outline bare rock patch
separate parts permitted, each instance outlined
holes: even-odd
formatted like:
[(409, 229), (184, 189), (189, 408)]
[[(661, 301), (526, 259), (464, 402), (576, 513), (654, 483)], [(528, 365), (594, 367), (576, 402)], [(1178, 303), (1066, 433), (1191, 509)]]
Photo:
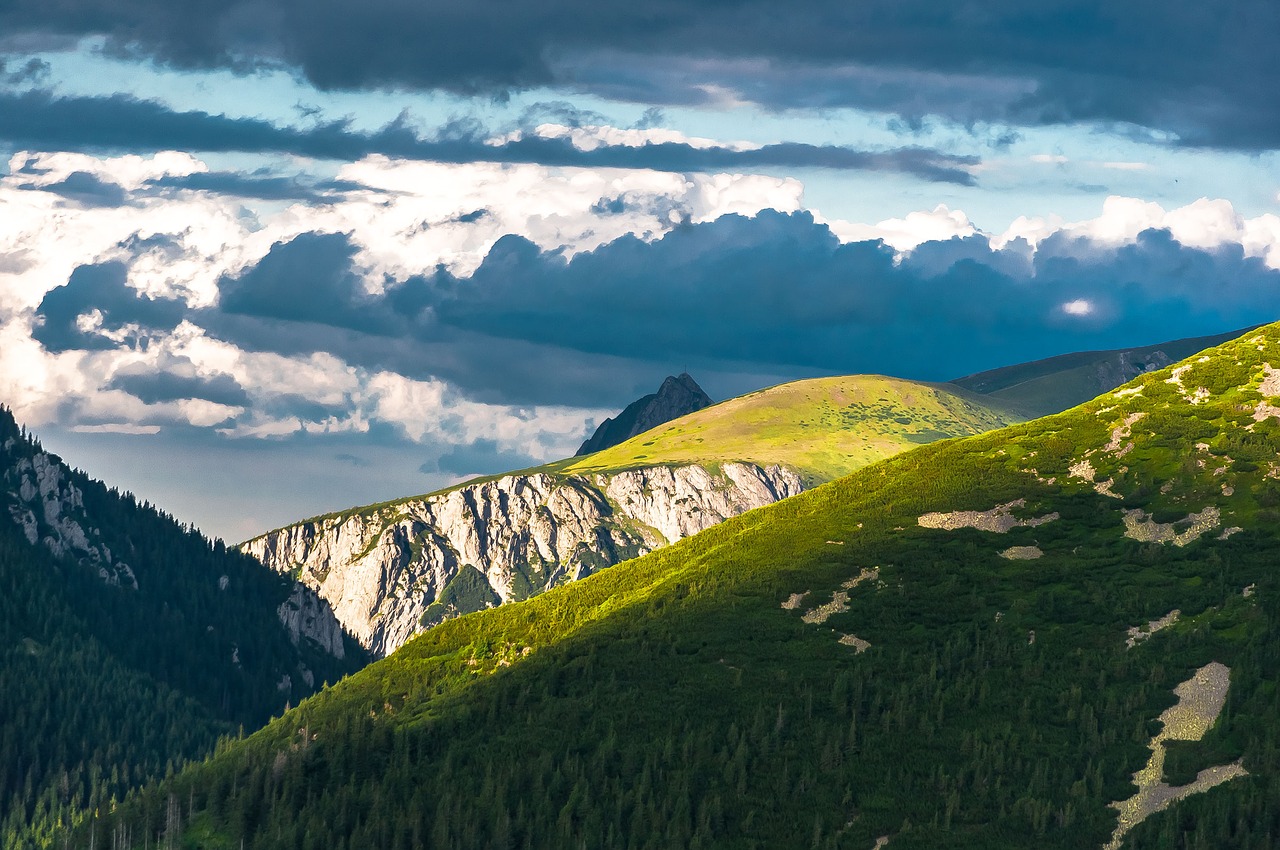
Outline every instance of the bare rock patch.
[[(1176, 546), (1184, 546), (1220, 525), (1221, 513), (1217, 507), (1211, 505), (1196, 513), (1192, 513), (1182, 520), (1174, 523), (1156, 523), (1146, 511), (1138, 509), (1124, 511), (1125, 536), (1141, 542), (1171, 543)], [(1178, 531), (1176, 526), (1188, 524), (1184, 530)]]
[(1200, 771), (1195, 780), (1187, 785), (1175, 787), (1162, 781), (1166, 754), (1165, 741), (1199, 741), (1218, 719), (1224, 705), (1229, 685), (1230, 668), (1218, 662), (1211, 662), (1174, 689), (1179, 701), (1159, 715), (1164, 728), (1150, 741), (1151, 755), (1145, 767), (1134, 775), (1134, 783), (1138, 788), (1137, 794), (1127, 800), (1111, 804), (1119, 813), (1116, 829), (1103, 850), (1118, 850), (1125, 835), (1148, 817), (1191, 795), (1203, 792), (1234, 778), (1248, 774), (1240, 762), (1212, 767)]
[(996, 533), (1006, 533), (1011, 529), (1017, 527), (1036, 527), (1058, 519), (1061, 515), (1055, 511), (1040, 517), (1021, 519), (1012, 516), (1013, 508), (1025, 506), (1025, 499), (1019, 499), (984, 511), (931, 512), (918, 517), (918, 523), (921, 527), (945, 530), (954, 530), (969, 528)]

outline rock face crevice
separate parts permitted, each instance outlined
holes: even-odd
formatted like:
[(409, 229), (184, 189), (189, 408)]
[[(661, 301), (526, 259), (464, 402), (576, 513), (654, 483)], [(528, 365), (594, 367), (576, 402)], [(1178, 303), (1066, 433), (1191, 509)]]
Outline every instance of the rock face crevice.
[(292, 575), (326, 599), (345, 628), (377, 656), (389, 654), (421, 630), (453, 616), (521, 599), (669, 544), (739, 514), (800, 492), (804, 488), (796, 472), (780, 467), (728, 462), (713, 470), (700, 466), (654, 467), (588, 476), (533, 473), (468, 484), (441, 494), (399, 502), (386, 507), (319, 518), (280, 529), (244, 543), (241, 548), (275, 570)]

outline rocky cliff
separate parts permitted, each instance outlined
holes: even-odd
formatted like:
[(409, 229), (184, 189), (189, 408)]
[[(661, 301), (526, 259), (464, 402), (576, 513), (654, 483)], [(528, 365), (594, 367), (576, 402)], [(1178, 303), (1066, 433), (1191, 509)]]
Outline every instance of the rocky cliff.
[(294, 575), (331, 604), (343, 626), (376, 655), (388, 655), (416, 633), (449, 617), (523, 598), (673, 542), (746, 511), (800, 492), (802, 480), (788, 468), (727, 462), (711, 470), (697, 465), (647, 468), (587, 476), (532, 473), (473, 483), (436, 495), (311, 520), (268, 533), (240, 547), (277, 571)]
[(613, 446), (662, 424), (712, 405), (713, 401), (687, 372), (677, 376), (667, 376), (657, 393), (646, 395), (626, 407), (617, 417), (604, 420), (578, 450), (577, 456), (590, 454)]
[[(0, 496), (5, 501), (8, 514), (31, 545), (42, 545), (58, 558), (68, 558), (91, 570), (106, 585), (132, 591), (139, 591), (139, 579), (133, 568), (123, 559), (128, 552), (113, 552), (91, 511), (87, 509), (84, 490), (76, 481), (83, 476), (70, 470), (58, 457), (41, 450), (19, 437), (9, 437), (0, 446)], [(277, 613), (295, 647), (305, 639), (335, 659), (344, 659), (343, 629), (329, 605), (310, 588), (297, 583), (286, 601), (279, 605)], [(229, 576), (221, 576), (219, 590), (227, 590)]]

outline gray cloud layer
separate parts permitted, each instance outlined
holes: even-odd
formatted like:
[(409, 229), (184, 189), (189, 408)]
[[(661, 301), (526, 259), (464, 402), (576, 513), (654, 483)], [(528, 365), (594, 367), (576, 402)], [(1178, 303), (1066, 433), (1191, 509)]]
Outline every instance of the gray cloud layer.
[[(1133, 244), (1108, 249), (1058, 233), (1032, 251), (1020, 241), (998, 252), (982, 236), (928, 243), (902, 258), (879, 242), (843, 243), (808, 215), (765, 212), (752, 219), (729, 215), (709, 224), (683, 226), (652, 243), (628, 236), (568, 260), (514, 235), (500, 239), (472, 277), (456, 277), (445, 271), (389, 284), (383, 296), (369, 296), (351, 262), (356, 250), (345, 235), (310, 233), (276, 245), (259, 264), (239, 277), (222, 280), (219, 308), (188, 312), (188, 318), (241, 347), (291, 354), (328, 351), (355, 365), (447, 379), (472, 397), (514, 403), (621, 403), (628, 400), (633, 378), (675, 362), (740, 373), (787, 375), (874, 372), (934, 380), (1069, 351), (1108, 348), (1216, 332), (1276, 320), (1280, 274), (1235, 246), (1209, 251), (1185, 247), (1163, 230), (1145, 230)], [(115, 265), (80, 268), (67, 286), (51, 291), (39, 311), (45, 323), (37, 338), (52, 350), (115, 344), (75, 326), (76, 315), (97, 308), (115, 325), (127, 320), (163, 328), (177, 320), (168, 302), (152, 302), (129, 291)], [(1065, 302), (1089, 302), (1085, 316), (1064, 311)]]
[(817, 0), (785, 7), (763, 0), (714, 3), (551, 0), (535, 4), (461, 0), (416, 4), (379, 0), (353, 4), (336, 0), (232, 0), (223, 3), (175, 4), (161, 0), (12, 0), (0, 7), (0, 30), (10, 39), (54, 43), (89, 34), (106, 36), (108, 49), (122, 55), (154, 58), (178, 67), (251, 69), (266, 64), (293, 66), (321, 89), (354, 89), (385, 86), (486, 94), (544, 85), (574, 86), (609, 93), (640, 93), (646, 102), (681, 102), (697, 91), (681, 78), (727, 86), (772, 107), (863, 105), (911, 115), (932, 112), (952, 118), (1037, 124), (1087, 120), (1128, 122), (1178, 133), (1189, 143), (1251, 149), (1280, 147), (1280, 102), (1273, 96), (1280, 78), (1280, 6), (1270, 0), (1238, 0), (1216, 5), (1192, 0), (1133, 0), (1121, 3), (1069, 0), (1046, 4), (996, 0), (979, 4), (910, 0)]
[(158, 150), (165, 149), (211, 152), (287, 153), (308, 157), (352, 161), (371, 154), (448, 163), (491, 162), (598, 168), (637, 168), (681, 172), (813, 167), (846, 170), (875, 170), (905, 173), (929, 180), (971, 185), (974, 181), (968, 169), (979, 162), (976, 158), (911, 147), (885, 151), (866, 151), (845, 147), (782, 142), (751, 151), (721, 147), (700, 148), (679, 142), (636, 146), (608, 145), (581, 151), (569, 140), (528, 136), (498, 145), (486, 144), (480, 127), (447, 128), (435, 139), (424, 139), (402, 121), (370, 133), (355, 131), (346, 122), (332, 122), (309, 128), (284, 127), (260, 119), (234, 118), (197, 111), (176, 112), (159, 103), (121, 95), (106, 97), (59, 97), (47, 91), (0, 92), (0, 139), (42, 151)]

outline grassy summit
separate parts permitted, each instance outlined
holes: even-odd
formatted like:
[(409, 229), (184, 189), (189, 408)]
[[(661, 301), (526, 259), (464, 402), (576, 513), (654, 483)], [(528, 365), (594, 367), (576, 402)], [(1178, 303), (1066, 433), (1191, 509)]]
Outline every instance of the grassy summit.
[(450, 621), (103, 819), (99, 827), (155, 836), (177, 799), (188, 803), (177, 815), (190, 846), (271, 848), (440, 847), (719, 847), (924, 848), (1274, 847), (1280, 820), (1280, 577), (1280, 326), (1271, 325), (1064, 413), (978, 436), (927, 445), (532, 600)]
[(589, 474), (664, 465), (699, 464), (710, 467), (728, 461), (744, 461), (763, 465), (780, 464), (795, 469), (809, 486), (826, 482), (889, 456), (934, 440), (976, 434), (1022, 420), (1022, 416), (980, 395), (948, 384), (933, 384), (879, 376), (857, 375), (795, 381), (756, 391), (675, 419), (603, 451), (556, 461), (541, 466), (474, 478), (425, 495), (400, 498), (301, 520), (311, 522), (355, 514), (391, 513), (405, 501), (439, 495), (471, 484), (514, 475), (544, 473), (556, 475)]
[(1018, 421), (1022, 418), (977, 395), (946, 384), (932, 384), (872, 375), (856, 375), (795, 381), (749, 393), (664, 424), (614, 447), (556, 467), (566, 473), (596, 472), (659, 464), (746, 461), (761, 464), (779, 463), (796, 469), (810, 484), (828, 481), (908, 448), (948, 437), (973, 435)]

